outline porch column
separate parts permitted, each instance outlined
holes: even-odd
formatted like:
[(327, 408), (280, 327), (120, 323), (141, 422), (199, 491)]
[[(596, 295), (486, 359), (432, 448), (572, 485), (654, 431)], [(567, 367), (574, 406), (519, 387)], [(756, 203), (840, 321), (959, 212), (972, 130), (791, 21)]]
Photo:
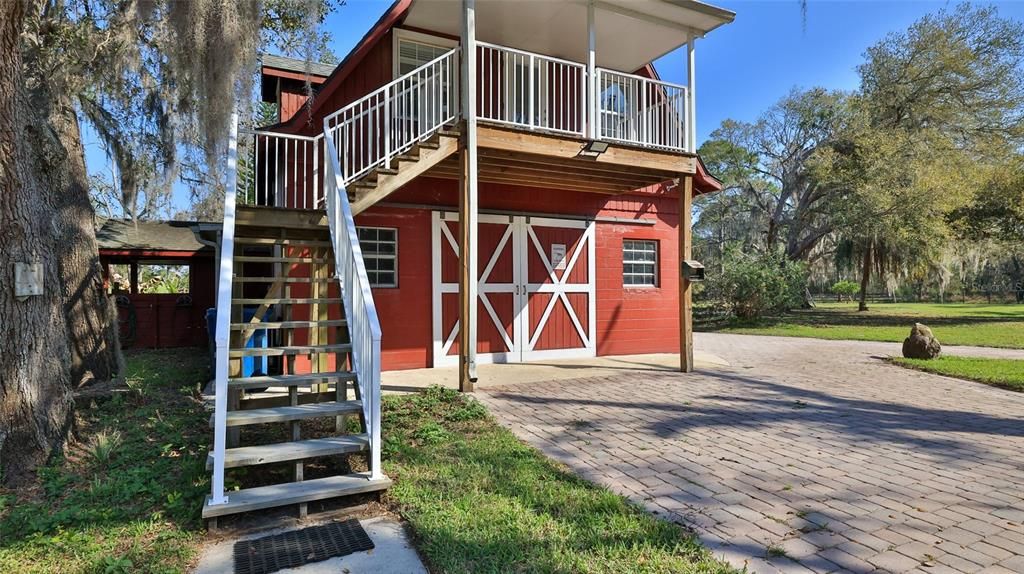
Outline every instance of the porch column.
[(587, 111), (587, 138), (592, 141), (596, 140), (598, 131), (597, 126), (598, 122), (597, 113), (597, 99), (596, 56), (595, 8), (595, 0), (588, 0), (587, 5), (588, 56), (587, 63)]
[(686, 51), (687, 65), (687, 99), (686, 106), (687, 110), (686, 117), (687, 138), (686, 145), (687, 151), (695, 153), (697, 149), (696, 142), (696, 120), (695, 97), (695, 54), (694, 45), (696, 37), (692, 29), (687, 35)]
[(694, 368), (693, 363), (692, 293), (691, 282), (682, 275), (682, 261), (692, 258), (692, 235), (691, 231), (692, 217), (693, 175), (685, 174), (680, 177), (678, 188), (680, 194), (679, 203), (678, 247), (679, 251), (679, 292), (678, 297), (679, 301), (680, 349), (680, 372), (692, 372)]
[(459, 264), (460, 268), (459, 285), (459, 354), (459, 383), (461, 392), (472, 392), (477, 379), (476, 363), (478, 278), (477, 262), (478, 244), (477, 230), (478, 226), (477, 135), (476, 104), (477, 95), (476, 66), (477, 54), (475, 34), (475, 0), (462, 0), (463, 9), (461, 43), (462, 48), (461, 71), (463, 131), (460, 156), (459, 235)]

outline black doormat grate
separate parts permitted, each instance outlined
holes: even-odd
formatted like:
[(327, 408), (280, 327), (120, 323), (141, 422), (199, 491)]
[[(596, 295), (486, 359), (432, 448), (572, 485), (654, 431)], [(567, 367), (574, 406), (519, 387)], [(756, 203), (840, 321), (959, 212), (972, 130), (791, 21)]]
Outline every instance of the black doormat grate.
[(235, 574), (266, 574), (287, 568), (291, 568), (336, 557), (373, 549), (374, 544), (356, 519), (349, 519), (250, 540), (238, 541), (233, 547), (234, 569)]

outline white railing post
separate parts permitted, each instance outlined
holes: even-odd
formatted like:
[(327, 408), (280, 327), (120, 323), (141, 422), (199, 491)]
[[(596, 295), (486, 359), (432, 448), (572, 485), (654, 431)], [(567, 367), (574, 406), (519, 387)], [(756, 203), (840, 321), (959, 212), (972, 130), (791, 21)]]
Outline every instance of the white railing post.
[(535, 127), (535, 111), (536, 107), (535, 82), (535, 72), (534, 68), (535, 64), (535, 56), (530, 53), (528, 61), (528, 72), (529, 76), (528, 89), (528, 123), (531, 128)]
[(238, 116), (236, 111), (232, 114), (228, 148), (227, 171), (224, 210), (223, 229), (221, 239), (215, 338), (216, 353), (215, 366), (214, 448), (213, 477), (212, 475), (210, 505), (224, 504), (228, 502), (224, 487), (224, 463), (226, 443), (226, 415), (227, 407), (230, 328), (230, 321), (232, 300), (234, 236), (237, 184), (237, 128)]
[(392, 135), (391, 132), (391, 98), (389, 94), (385, 94), (383, 110), (384, 118), (384, 127), (383, 131), (384, 145), (384, 160), (383, 164), (385, 168), (390, 168)]
[(686, 151), (696, 153), (696, 124), (695, 101), (695, 48), (694, 44), (696, 38), (692, 30), (687, 35), (686, 53), (687, 63), (687, 75), (686, 98), (687, 102), (685, 124), (686, 140), (685, 147)]
[(589, 95), (587, 112), (588, 120), (587, 139), (596, 140), (599, 132), (597, 127), (599, 102), (599, 85), (597, 85), (596, 60), (595, 0), (588, 0), (587, 9), (588, 49), (587, 74), (589, 80), (587, 91)]

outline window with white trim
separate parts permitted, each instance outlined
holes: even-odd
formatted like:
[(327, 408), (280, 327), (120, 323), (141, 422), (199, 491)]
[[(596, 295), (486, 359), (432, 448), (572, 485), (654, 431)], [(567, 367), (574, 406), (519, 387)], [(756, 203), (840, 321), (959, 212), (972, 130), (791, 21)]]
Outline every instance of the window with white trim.
[(623, 239), (623, 285), (629, 287), (656, 287), (658, 275), (658, 242), (653, 240)]
[(369, 281), (372, 287), (397, 287), (397, 229), (393, 228), (363, 227), (358, 227), (357, 232)]
[[(393, 56), (394, 75), (396, 79), (442, 56), (458, 45), (458, 41), (402, 29), (396, 29), (394, 33)], [(428, 73), (417, 75), (413, 81), (404, 85), (393, 108), (393, 113), (399, 121), (417, 121), (425, 116), (427, 101), (421, 101), (421, 92), (414, 87), (422, 81), (434, 89), (437, 82), (443, 82), (441, 88), (446, 95), (444, 99), (445, 113), (450, 99), (446, 78), (431, 77)], [(439, 70), (433, 68), (433, 73), (437, 74)], [(416, 130), (414, 127), (404, 128)]]
[(450, 47), (438, 46), (412, 41), (400, 39), (398, 43), (398, 62), (397, 75), (400, 76), (406, 74), (443, 55), (451, 49)]

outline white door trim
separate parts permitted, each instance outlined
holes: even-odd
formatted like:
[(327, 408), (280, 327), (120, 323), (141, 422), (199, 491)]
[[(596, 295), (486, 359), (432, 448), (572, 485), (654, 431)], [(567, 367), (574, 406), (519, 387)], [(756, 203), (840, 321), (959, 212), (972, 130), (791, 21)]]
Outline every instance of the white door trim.
[[(507, 351), (477, 355), (478, 363), (498, 363), (545, 359), (588, 357), (596, 356), (596, 230), (594, 221), (568, 220), (542, 217), (481, 214), (480, 223), (507, 225), (506, 229), (484, 267), (479, 284), (479, 296), (486, 315), (498, 330)], [(458, 257), (457, 241), (445, 222), (458, 220), (458, 213), (434, 211), (432, 215), (432, 265), (433, 363), (435, 367), (458, 365), (458, 356), (448, 354), (458, 335), (458, 320), (448, 333), (443, 332), (442, 294), (458, 293), (458, 283), (442, 283), (441, 269), (442, 255), (447, 248)], [(568, 259), (561, 279), (557, 278), (554, 267), (533, 230), (534, 227), (552, 227), (584, 230)], [(568, 349), (534, 350), (554, 307), (560, 299), (584, 346)], [(489, 293), (512, 293), (516, 313), (510, 338), (489, 297)], [(502, 254), (510, 248), (513, 264), (513, 283), (493, 283), (488, 280)], [(552, 294), (535, 329), (530, 334), (529, 298), (530, 294)], [(530, 249), (536, 250), (551, 282), (528, 283), (528, 265)], [(583, 324), (567, 296), (572, 293), (588, 294), (587, 325)], [(587, 254), (587, 283), (569, 283), (568, 279), (578, 263), (585, 247)]]
[[(528, 299), (522, 308), (526, 316), (523, 320), (525, 344), (522, 348), (523, 360), (596, 356), (595, 326), (594, 316), (596, 308), (595, 293), (595, 260), (594, 255), (595, 223), (575, 220), (561, 220), (546, 218), (523, 218), (523, 248), (524, 260), (528, 261), (529, 250), (533, 247), (548, 275), (551, 283), (531, 283), (524, 280), (526, 297), (532, 294), (543, 293), (551, 294), (535, 330), (531, 334)], [(534, 226), (583, 229), (583, 234), (570, 255), (560, 280), (557, 276), (554, 266), (533, 230)], [(545, 327), (556, 304), (560, 299), (582, 342), (582, 347), (569, 349), (535, 350), (537, 342)], [(567, 297), (567, 293), (584, 293), (588, 295), (588, 322), (586, 329), (581, 323), (577, 313)], [(576, 266), (585, 247), (588, 254), (587, 283), (568, 283), (568, 279)]]

